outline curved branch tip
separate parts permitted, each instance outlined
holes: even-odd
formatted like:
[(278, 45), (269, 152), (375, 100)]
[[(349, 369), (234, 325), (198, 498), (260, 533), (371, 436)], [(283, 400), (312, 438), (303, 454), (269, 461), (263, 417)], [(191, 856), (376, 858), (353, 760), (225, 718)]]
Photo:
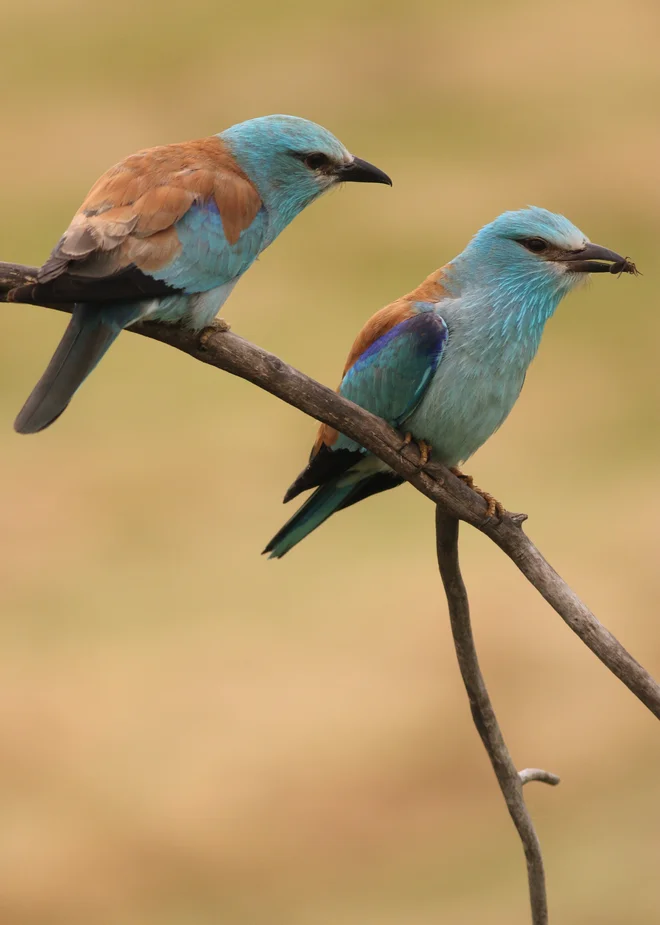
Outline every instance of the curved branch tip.
[(518, 776), (522, 785), (535, 781), (541, 782), (553, 786), (557, 786), (560, 782), (560, 777), (553, 773), (537, 768), (526, 768), (519, 772)]

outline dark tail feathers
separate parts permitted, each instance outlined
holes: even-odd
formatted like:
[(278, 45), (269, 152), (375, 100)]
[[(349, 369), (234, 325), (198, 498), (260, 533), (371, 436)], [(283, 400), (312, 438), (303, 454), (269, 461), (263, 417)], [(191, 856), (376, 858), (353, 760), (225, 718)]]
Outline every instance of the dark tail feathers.
[(345, 474), (337, 477), (317, 489), (281, 529), (265, 548), (264, 553), (270, 553), (269, 558), (280, 558), (318, 527), (333, 514), (369, 497), (374, 494), (391, 489), (401, 484), (403, 480), (393, 472), (378, 472), (367, 476), (351, 478)]
[(272, 539), (266, 547), (263, 552), (270, 553), (269, 558), (280, 558), (344, 505), (348, 498), (356, 489), (359, 483), (353, 482), (339, 487), (335, 480), (317, 489)]
[(85, 305), (76, 305), (70, 323), (47, 368), (16, 418), (14, 425), (16, 431), (23, 434), (36, 433), (48, 427), (63, 413), (75, 392), (101, 359), (121, 331), (123, 326), (106, 324), (101, 318), (98, 308)]

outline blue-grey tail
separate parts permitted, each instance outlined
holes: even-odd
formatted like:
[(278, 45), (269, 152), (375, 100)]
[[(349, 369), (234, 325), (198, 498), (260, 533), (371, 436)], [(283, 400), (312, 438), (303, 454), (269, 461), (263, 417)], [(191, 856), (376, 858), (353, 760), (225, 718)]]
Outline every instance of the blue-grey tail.
[(76, 391), (98, 363), (124, 327), (139, 316), (139, 310), (133, 309), (132, 313), (123, 312), (117, 318), (93, 305), (80, 304), (75, 306), (69, 325), (48, 366), (19, 413), (14, 424), (15, 431), (23, 434), (36, 433), (48, 427), (63, 413)]
[(331, 482), (318, 488), (299, 509), (286, 523), (267, 545), (263, 553), (270, 553), (269, 558), (280, 558), (323, 523), (334, 513), (346, 505), (350, 495), (354, 493), (359, 483), (353, 482), (339, 486), (336, 479)]
[(270, 553), (269, 558), (280, 558), (318, 527), (333, 514), (378, 493), (394, 488), (401, 484), (404, 480), (392, 471), (384, 471), (363, 475), (353, 470), (351, 474), (347, 473), (337, 476), (317, 489), (268, 544), (262, 553)]

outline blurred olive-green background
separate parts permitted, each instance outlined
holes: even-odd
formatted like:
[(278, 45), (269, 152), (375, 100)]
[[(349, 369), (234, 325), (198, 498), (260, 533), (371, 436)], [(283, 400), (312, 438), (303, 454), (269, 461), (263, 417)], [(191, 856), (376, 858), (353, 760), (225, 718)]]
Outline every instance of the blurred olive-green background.
[[(305, 461), (315, 423), (255, 388), (144, 339), (123, 335), (55, 427), (30, 439), (13, 434), (12, 419), (48, 361), (67, 319), (44, 309), (3, 305), (0, 316), (0, 923), (10, 925), (520, 925), (528, 919), (523, 855), (471, 720), (457, 669), (434, 554), (432, 505), (407, 486), (341, 513), (280, 563), (258, 554), (285, 517), (282, 494)], [(655, 0), (580, 2), (411, 2), (259, 3), (7, 0), (3, 10), (0, 259), (42, 263), (96, 176), (136, 148), (212, 134), (236, 121), (271, 112), (292, 112), (326, 124), (354, 151), (392, 174), (395, 187), (350, 186), (316, 204), (290, 227), (241, 282), (222, 314), (238, 332), (333, 386), (353, 337), (366, 318), (461, 250), (474, 231), (501, 211), (532, 203), (565, 213), (595, 241), (636, 259), (644, 277), (599, 277), (559, 307), (512, 418), (467, 468), (512, 509), (530, 512), (529, 532), (552, 562), (626, 646), (660, 676), (659, 435), (660, 10)], [(553, 923), (564, 925), (647, 925), (660, 921), (660, 736), (652, 716), (579, 642), (493, 545), (464, 527), (461, 550), (485, 675), (516, 763), (550, 768), (563, 777), (558, 791), (532, 784), (526, 792), (544, 846)]]

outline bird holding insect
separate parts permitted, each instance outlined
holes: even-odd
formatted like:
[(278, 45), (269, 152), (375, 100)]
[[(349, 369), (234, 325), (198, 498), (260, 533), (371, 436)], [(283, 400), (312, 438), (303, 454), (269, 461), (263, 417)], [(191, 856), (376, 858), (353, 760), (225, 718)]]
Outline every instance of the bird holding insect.
[[(403, 441), (418, 443), (422, 465), (430, 454), (472, 485), (472, 480), (457, 469), (499, 428), (518, 399), (528, 367), (537, 352), (545, 325), (564, 297), (591, 273), (638, 273), (632, 261), (592, 242), (565, 217), (536, 207), (504, 213), (479, 231), (461, 254), (431, 275), (416, 289), (377, 312), (359, 333), (348, 358), (338, 392), (406, 433)], [(403, 479), (352, 440), (322, 424), (309, 463), (287, 491), (285, 502), (310, 488), (316, 490), (263, 550), (278, 559), (333, 514), (374, 494), (401, 484)], [(488, 502), (491, 517), (502, 508), (489, 493), (481, 492)]]

